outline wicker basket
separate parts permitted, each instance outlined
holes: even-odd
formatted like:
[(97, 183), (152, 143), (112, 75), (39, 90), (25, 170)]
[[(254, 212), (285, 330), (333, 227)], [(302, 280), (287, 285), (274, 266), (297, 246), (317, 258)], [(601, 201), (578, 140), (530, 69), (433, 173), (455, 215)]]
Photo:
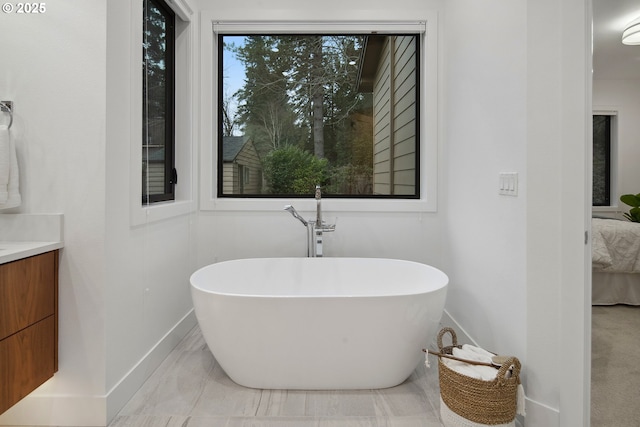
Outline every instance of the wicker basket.
[[(479, 424), (496, 425), (509, 423), (515, 419), (517, 407), (517, 391), (520, 380), (519, 376), (521, 365), (517, 358), (513, 357), (508, 359), (499, 369), (495, 380), (488, 381), (472, 378), (452, 370), (442, 361), (443, 357), (438, 358), (440, 392), (442, 400), (452, 411), (464, 418)], [(454, 330), (450, 328), (444, 328), (438, 333), (437, 342), (441, 354), (452, 355), (454, 347), (462, 348), (457, 343), (457, 338)], [(442, 346), (442, 338), (447, 332), (451, 335), (452, 346)]]

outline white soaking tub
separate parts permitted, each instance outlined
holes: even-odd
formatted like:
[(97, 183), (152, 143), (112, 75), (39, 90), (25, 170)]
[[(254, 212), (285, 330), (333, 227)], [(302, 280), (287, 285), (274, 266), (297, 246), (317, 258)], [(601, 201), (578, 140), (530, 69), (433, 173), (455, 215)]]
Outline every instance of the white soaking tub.
[(424, 357), (423, 350), (434, 337), (444, 308), (448, 278), (443, 272), (431, 266), (409, 261), (367, 258), (329, 258), (263, 258), (226, 261), (204, 267), (195, 272), (190, 279), (195, 313), (205, 341), (219, 364), (234, 382), (247, 387), (266, 389), (373, 389), (395, 386), (407, 379)]

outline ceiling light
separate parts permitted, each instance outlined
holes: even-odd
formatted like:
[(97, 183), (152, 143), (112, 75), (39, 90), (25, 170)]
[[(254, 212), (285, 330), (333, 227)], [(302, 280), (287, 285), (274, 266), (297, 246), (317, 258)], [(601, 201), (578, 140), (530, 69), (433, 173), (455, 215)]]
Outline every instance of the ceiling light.
[(640, 45), (640, 18), (637, 18), (626, 26), (624, 31), (622, 35), (622, 43), (626, 45)]

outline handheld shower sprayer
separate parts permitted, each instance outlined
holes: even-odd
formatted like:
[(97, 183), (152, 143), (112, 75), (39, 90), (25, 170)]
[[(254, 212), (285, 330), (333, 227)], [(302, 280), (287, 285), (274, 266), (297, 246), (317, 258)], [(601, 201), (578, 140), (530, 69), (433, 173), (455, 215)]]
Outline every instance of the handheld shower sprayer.
[(286, 205), (283, 209), (291, 213), (293, 217), (299, 220), (305, 227), (308, 225), (308, 221), (307, 221), (302, 217), (301, 217), (292, 205)]

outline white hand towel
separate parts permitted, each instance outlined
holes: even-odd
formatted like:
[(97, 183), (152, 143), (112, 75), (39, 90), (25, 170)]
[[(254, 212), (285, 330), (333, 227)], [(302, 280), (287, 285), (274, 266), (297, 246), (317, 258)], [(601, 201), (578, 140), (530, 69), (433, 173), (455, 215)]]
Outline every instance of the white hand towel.
[(462, 347), (463, 350), (469, 351), (474, 353), (478, 356), (478, 360), (485, 361), (489, 363), (491, 363), (494, 354), (480, 347), (475, 346), (467, 344), (463, 344)]
[(5, 202), (0, 204), (0, 209), (6, 209), (20, 206), (21, 202), (21, 196), (19, 190), (19, 168), (17, 159), (17, 155), (15, 147), (15, 142), (8, 129), (0, 129), (0, 139), (6, 137), (9, 141), (9, 162), (10, 160), (9, 174), (7, 188), (7, 198)]
[(0, 204), (6, 203), (8, 198), (8, 187), (11, 163), (10, 146), (10, 136), (8, 126), (4, 125), (0, 125)]
[[(486, 381), (491, 381), (496, 378), (498, 370), (490, 366), (474, 365), (455, 360), (443, 358), (443, 362), (451, 369), (466, 376)], [(455, 348), (453, 350), (453, 355), (456, 357), (468, 360), (475, 360), (468, 357), (469, 353), (461, 349)]]
[(453, 350), (454, 356), (470, 360), (486, 363), (491, 363), (493, 355), (489, 352), (479, 347), (473, 346), (468, 344), (464, 344), (461, 349), (455, 348)]

